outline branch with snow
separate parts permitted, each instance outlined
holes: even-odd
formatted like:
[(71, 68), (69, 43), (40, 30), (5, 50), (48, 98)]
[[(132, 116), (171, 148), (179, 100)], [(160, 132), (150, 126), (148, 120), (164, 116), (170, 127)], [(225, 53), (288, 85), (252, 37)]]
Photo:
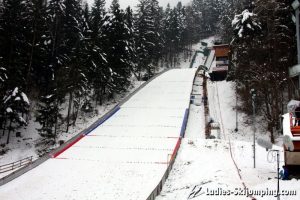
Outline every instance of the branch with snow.
[(235, 16), (232, 22), (232, 26), (234, 29), (234, 33), (240, 38), (246, 37), (247, 36), (252, 35), (255, 33), (260, 32), (260, 31), (262, 28), (260, 24), (257, 20), (256, 17), (257, 15), (253, 13), (246, 9), (241, 14), (235, 15)]

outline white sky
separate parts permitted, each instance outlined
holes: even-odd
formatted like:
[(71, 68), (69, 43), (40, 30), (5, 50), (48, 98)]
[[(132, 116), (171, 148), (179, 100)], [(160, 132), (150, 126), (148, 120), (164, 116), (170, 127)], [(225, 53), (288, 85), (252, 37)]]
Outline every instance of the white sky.
[[(184, 4), (186, 4), (192, 1), (193, 0), (158, 0), (160, 6), (166, 7), (169, 2), (171, 6), (171, 7), (176, 6), (179, 1), (180, 1)], [(119, 0), (121, 8), (125, 9), (129, 4), (133, 10), (137, 4), (138, 4), (139, 0)], [(106, 0), (107, 7), (109, 7), (112, 1), (113, 0)], [(94, 0), (86, 0), (91, 6), (94, 2)]]

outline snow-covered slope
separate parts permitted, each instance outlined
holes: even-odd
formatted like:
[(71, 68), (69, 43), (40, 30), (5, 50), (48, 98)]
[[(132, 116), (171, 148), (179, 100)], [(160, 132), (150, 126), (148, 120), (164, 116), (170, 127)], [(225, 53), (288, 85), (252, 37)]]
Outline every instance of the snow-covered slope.
[[(211, 116), (217, 122), (221, 123), (221, 140), (207, 140), (203, 139), (205, 134), (204, 127), (204, 112), (190, 112), (186, 133), (186, 138), (182, 140), (181, 146), (173, 168), (160, 196), (156, 200), (193, 199), (193, 200), (208, 199), (216, 200), (231, 199), (237, 200), (250, 199), (246, 192), (255, 192), (258, 194), (253, 196), (257, 199), (276, 199), (277, 181), (277, 173), (276, 154), (270, 153), (260, 146), (256, 145), (256, 169), (253, 168), (253, 150), (252, 145), (253, 133), (251, 129), (252, 124), (249, 125), (244, 123), (245, 114), (238, 113), (238, 125), (239, 131), (235, 132), (236, 123), (235, 116), (235, 87), (234, 83), (225, 81), (216, 83), (208, 82), (209, 105)], [(280, 191), (291, 192), (296, 191), (296, 195), (282, 195), (280, 199), (291, 200), (295, 200), (300, 198), (300, 186), (299, 181), (294, 179), (287, 181), (280, 180)], [(281, 150), (280, 159), (280, 166), (284, 165), (282, 147), (276, 146), (273, 148)], [(257, 130), (257, 135), (263, 135), (264, 131), (258, 125)], [(196, 128), (198, 135), (194, 133)], [(199, 106), (194, 108), (202, 109)], [(202, 126), (202, 131), (198, 129)], [(245, 190), (245, 185), (248, 190)]]
[(181, 130), (181, 126), (185, 112), (189, 105), (190, 94), (192, 89), (192, 84), (196, 69), (175, 69), (167, 72), (155, 79), (123, 105), (120, 110), (107, 121), (57, 157), (49, 160), (34, 169), (14, 180), (0, 187), (0, 199), (11, 200), (18, 200), (22, 199), (39, 200), (57, 199), (61, 200), (72, 199), (103, 199), (108, 200), (123, 199), (146, 199), (162, 177), (167, 167), (167, 163), (174, 149)]

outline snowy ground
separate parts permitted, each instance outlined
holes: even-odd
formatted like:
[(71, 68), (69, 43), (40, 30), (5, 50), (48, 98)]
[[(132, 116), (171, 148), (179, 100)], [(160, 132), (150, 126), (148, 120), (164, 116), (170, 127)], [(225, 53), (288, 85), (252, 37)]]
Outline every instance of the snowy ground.
[(171, 156), (178, 140), (185, 111), (188, 108), (193, 79), (195, 74), (195, 69), (175, 69), (167, 72), (157, 78), (136, 94), (122, 106), (120, 110), (107, 121), (57, 157), (51, 159), (16, 179), (0, 187), (0, 199), (11, 200), (28, 199), (32, 200), (51, 199), (123, 199), (146, 199), (162, 177), (167, 167), (167, 163)]
[[(274, 155), (268, 152), (256, 144), (256, 168), (253, 170), (253, 164), (252, 131), (251, 126), (243, 122), (247, 122), (244, 114), (238, 112), (238, 126), (239, 130), (236, 134), (234, 130), (236, 126), (235, 114), (235, 92), (233, 83), (222, 81), (224, 82), (213, 83), (209, 82), (208, 87), (210, 113), (214, 120), (220, 123), (221, 129), (221, 139), (209, 140), (203, 139), (205, 134), (204, 127), (204, 112), (191, 112), (188, 122), (186, 134), (186, 138), (184, 138), (173, 168), (160, 196), (156, 200), (193, 199), (251, 199), (242, 193), (245, 187), (251, 190), (261, 192), (262, 195), (253, 195), (257, 199), (277, 199), (276, 194), (270, 194), (271, 192), (276, 193), (277, 183), (277, 168)], [(299, 181), (293, 179), (289, 181), (280, 181), (280, 190), (296, 190), (297, 195), (286, 196), (282, 195), (281, 199), (291, 200), (300, 198), (300, 186)], [(264, 135), (262, 127), (258, 126), (257, 135)], [(283, 154), (281, 151), (280, 159), (281, 167), (283, 164)], [(264, 192), (270, 192), (269, 195), (263, 195)], [(274, 148), (282, 150), (278, 145)], [(228, 194), (223, 195), (219, 193), (223, 192)], [(201, 106), (203, 111), (203, 105)]]

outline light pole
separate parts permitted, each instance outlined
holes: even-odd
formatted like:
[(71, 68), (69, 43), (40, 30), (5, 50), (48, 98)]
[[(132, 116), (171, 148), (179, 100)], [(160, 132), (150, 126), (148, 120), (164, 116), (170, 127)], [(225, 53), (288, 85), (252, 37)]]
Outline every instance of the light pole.
[(236, 81), (236, 86), (235, 91), (236, 95), (235, 93), (236, 97), (236, 103), (235, 107), (236, 111), (236, 125), (235, 132), (238, 132), (238, 109), (237, 111), (238, 105), (238, 95), (237, 90), (238, 86), (237, 88), (237, 83)]
[(279, 171), (280, 169), (279, 164), (280, 160), (278, 159), (280, 158), (279, 155), (280, 157), (279, 150), (276, 150), (277, 154), (277, 175), (278, 179), (277, 182), (277, 191), (278, 195), (277, 193), (277, 199), (280, 200), (280, 192), (279, 188), (280, 190), (280, 184), (279, 186), (280, 182)]
[(256, 143), (256, 135), (255, 131), (256, 133), (255, 120), (256, 116), (255, 109), (255, 102), (256, 94), (255, 89), (251, 89), (250, 92), (250, 93), (252, 97), (252, 101), (253, 117), (253, 156), (254, 168), (256, 168), (256, 145), (255, 147)]
[[(271, 152), (273, 152), (271, 153), (276, 152), (277, 168), (277, 180), (278, 178), (277, 183), (277, 200), (280, 200), (280, 184), (279, 186), (280, 182), (279, 171), (280, 167), (279, 169), (280, 159), (280, 151), (275, 149), (272, 149), (273, 144), (269, 141), (266, 140), (262, 138), (258, 138), (257, 142), (261, 147), (266, 148), (267, 151), (269, 151), (268, 156)], [(273, 154), (272, 157), (273, 158), (275, 157)], [(272, 158), (272, 163), (273, 161), (273, 159)], [(285, 141), (284, 143), (286, 143)], [(268, 157), (269, 159), (269, 156)]]
[(299, 7), (300, 5), (299, 0), (295, 0), (292, 4), (293, 9), (295, 10), (296, 20), (296, 27), (297, 43), (297, 52), (298, 64), (300, 64), (300, 35), (299, 20)]
[(272, 150), (269, 151), (272, 152), (276, 152), (277, 156), (276, 155), (277, 163), (277, 200), (280, 200), (280, 181), (279, 172), (280, 168), (279, 166), (280, 162), (279, 158), (280, 160), (280, 152), (281, 151), (277, 150), (272, 149)]
[(237, 68), (236, 70), (236, 65), (231, 61), (229, 62), (233, 65), (235, 72), (235, 91), (236, 103), (235, 107), (236, 113), (236, 128), (233, 130), (236, 132), (238, 132), (238, 94), (237, 89), (238, 91), (237, 79), (236, 74), (237, 74), (236, 72)]

